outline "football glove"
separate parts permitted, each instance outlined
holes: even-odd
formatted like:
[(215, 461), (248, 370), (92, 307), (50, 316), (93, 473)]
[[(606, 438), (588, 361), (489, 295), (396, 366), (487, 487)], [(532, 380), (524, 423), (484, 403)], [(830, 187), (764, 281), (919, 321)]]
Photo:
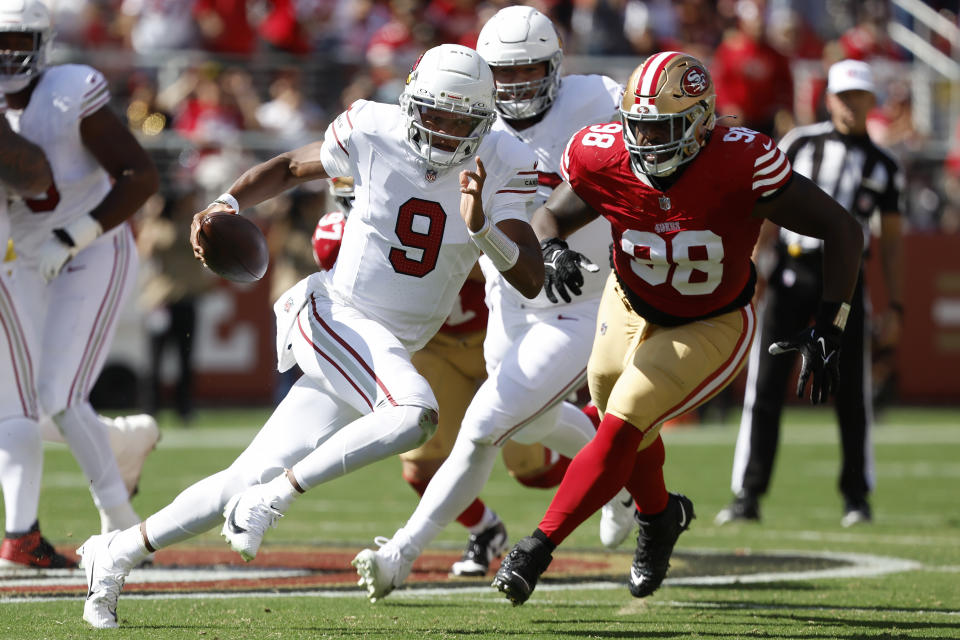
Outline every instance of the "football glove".
[(581, 295), (581, 288), (584, 283), (582, 268), (592, 273), (599, 271), (599, 267), (588, 258), (582, 254), (569, 248), (566, 242), (557, 238), (551, 238), (541, 242), (545, 271), (544, 288), (547, 298), (554, 303), (558, 303), (557, 294), (567, 303), (571, 302), (571, 297), (569, 291), (576, 295)]
[(102, 234), (102, 226), (97, 220), (88, 215), (84, 215), (69, 223), (63, 228), (54, 229), (51, 236), (38, 249), (39, 269), (43, 278), (48, 282), (54, 279), (60, 272), (66, 263), (84, 248)]
[(768, 350), (772, 356), (795, 351), (800, 351), (802, 361), (797, 386), (797, 397), (804, 398), (807, 383), (812, 379), (810, 400), (813, 405), (827, 402), (831, 394), (836, 392), (839, 381), (839, 362), (841, 337), (850, 305), (843, 303), (823, 303), (817, 315), (815, 325), (802, 331), (792, 339), (773, 343)]

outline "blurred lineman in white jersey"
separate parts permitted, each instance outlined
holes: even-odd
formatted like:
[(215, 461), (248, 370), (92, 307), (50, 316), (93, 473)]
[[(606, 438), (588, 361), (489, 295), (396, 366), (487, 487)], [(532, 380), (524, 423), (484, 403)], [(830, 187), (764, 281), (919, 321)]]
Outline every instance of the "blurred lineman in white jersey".
[[(107, 105), (110, 96), (104, 76), (86, 65), (46, 66), (45, 59), (53, 37), (48, 9), (36, 0), (0, 0), (0, 88), (6, 108), (5, 117), (12, 129), (42, 148), (52, 169), (53, 181), (43, 194), (13, 199), (9, 204), (10, 233), (26, 286), (20, 310), (40, 331), (40, 348), (35, 362), (41, 419), (55, 422), (90, 483), (94, 501), (100, 511), (102, 529), (122, 528), (139, 519), (129, 503), (130, 488), (125, 484), (111, 450), (107, 429), (87, 399), (104, 363), (123, 302), (135, 282), (137, 261), (132, 234), (126, 221), (158, 187), (158, 175), (151, 159)], [(151, 437), (147, 451), (156, 440), (156, 429), (150, 419)]]
[[(49, 569), (76, 567), (75, 561), (58, 553), (41, 534), (37, 517), (43, 458), (38, 422), (39, 406), (36, 390), (36, 363), (39, 353), (39, 334), (30, 319), (22, 313), (24, 279), (19, 265), (5, 261), (0, 267), (0, 485), (3, 495), (6, 535), (0, 548), (0, 565), (4, 570)], [(46, 191), (52, 183), (52, 172), (41, 149), (11, 130), (5, 118), (0, 117), (0, 215), (0, 248), (7, 249), (10, 227), (7, 206), (9, 196), (18, 195), (29, 197)]]
[[(451, 453), (433, 477), (411, 519), (377, 550), (364, 549), (353, 562), (372, 602), (383, 597), (403, 582), (421, 551), (478, 496), (487, 481), (500, 448), (510, 439), (523, 443), (539, 443), (572, 458), (596, 433), (590, 418), (564, 398), (584, 384), (599, 302), (609, 268), (585, 276), (578, 292), (556, 288), (551, 279), (553, 246), (543, 247), (547, 269), (545, 288), (533, 301), (523, 298), (484, 257), (480, 260), (487, 282), (487, 303), (490, 313), (483, 351), (489, 376), (471, 401)], [(558, 172), (562, 154), (570, 136), (582, 127), (611, 120), (617, 111), (623, 89), (612, 79), (599, 75), (559, 77), (562, 55), (560, 42), (550, 18), (530, 7), (515, 6), (500, 10), (482, 27), (477, 50), (492, 67), (496, 82), (498, 119), (494, 128), (529, 144), (538, 157), (538, 192), (534, 204), (539, 207), (562, 180)], [(599, 218), (569, 238), (569, 248), (606, 264), (611, 231), (608, 222)], [(494, 513), (487, 526), (501, 535), (482, 536), (487, 545), (472, 558), (485, 572), (491, 560), (501, 554), (508, 541), (502, 525)], [(623, 510), (620, 541), (628, 534), (632, 523), (632, 499)]]
[(328, 127), (323, 140), (275, 157), (247, 171), (219, 199), (193, 218), (193, 248), (201, 260), (204, 254), (195, 239), (201, 217), (212, 211), (241, 211), (308, 180), (351, 175), (355, 183), (355, 205), (345, 224), (343, 241), (333, 269), (310, 275), (276, 300), (279, 369), (286, 370), (296, 362), (304, 372), (253, 441), (230, 467), (187, 488), (169, 505), (129, 530), (91, 537), (79, 549), (89, 585), (83, 618), (98, 628), (117, 627), (116, 608), (120, 590), (131, 567), (154, 550), (182, 541), (223, 523), (222, 534), (247, 561), (256, 555), (266, 529), (275, 524), (299, 493), (384, 458), (417, 447), (436, 431), (438, 403), (429, 385), (411, 364), (410, 354), (423, 346), (442, 324), (479, 254), (487, 254), (512, 285), (533, 298), (543, 286), (544, 267), (538, 244), (527, 219), (527, 207), (536, 189), (535, 157), (526, 145), (501, 132), (489, 132), (495, 117), (493, 77), (489, 67), (472, 48), (444, 44), (427, 51), (410, 72), (399, 106), (358, 100)]

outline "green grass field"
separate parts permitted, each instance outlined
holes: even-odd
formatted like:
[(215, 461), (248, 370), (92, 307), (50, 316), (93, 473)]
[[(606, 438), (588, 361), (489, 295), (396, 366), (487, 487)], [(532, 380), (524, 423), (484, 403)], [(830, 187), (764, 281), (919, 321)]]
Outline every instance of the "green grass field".
[[(796, 408), (787, 413), (774, 487), (762, 505), (763, 523), (717, 528), (711, 520), (730, 498), (729, 477), (738, 415), (728, 424), (673, 429), (666, 432), (668, 487), (692, 497), (699, 517), (677, 543), (675, 574), (698, 575), (694, 551), (736, 553), (748, 564), (751, 552), (779, 551), (857, 553), (914, 561), (914, 569), (879, 576), (805, 579), (794, 576), (734, 584), (669, 583), (645, 601), (633, 599), (624, 585), (544, 582), (525, 606), (513, 608), (493, 589), (404, 589), (371, 606), (358, 588), (302, 596), (262, 595), (239, 597), (120, 597), (121, 630), (110, 632), (91, 630), (81, 619), (82, 597), (18, 600), (14, 597), (0, 598), (0, 638), (86, 638), (90, 637), (231, 639), (238, 638), (605, 638), (960, 638), (960, 409), (890, 409), (874, 431), (878, 485), (873, 500), (875, 524), (849, 529), (840, 527), (841, 501), (835, 487), (839, 450), (832, 412)], [(268, 532), (264, 550), (293, 545), (337, 545), (359, 550), (377, 535), (391, 535), (415, 508), (415, 495), (399, 478), (399, 462), (391, 458), (309, 493), (295, 504), (276, 530)], [(134, 506), (144, 516), (169, 502), (182, 488), (231, 462), (267, 415), (265, 410), (202, 412), (192, 428), (162, 422), (163, 440), (148, 460)], [(64, 446), (49, 446), (46, 453), (40, 520), (47, 537), (57, 544), (79, 545), (100, 524), (78, 468)], [(498, 464), (483, 496), (505, 521), (514, 541), (535, 528), (553, 492), (520, 488)], [(599, 548), (596, 515), (570, 537), (554, 556)], [(458, 551), (466, 536), (454, 524), (435, 546)], [(225, 547), (215, 529), (195, 541), (221, 551)], [(612, 558), (628, 570), (633, 545), (626, 543)]]

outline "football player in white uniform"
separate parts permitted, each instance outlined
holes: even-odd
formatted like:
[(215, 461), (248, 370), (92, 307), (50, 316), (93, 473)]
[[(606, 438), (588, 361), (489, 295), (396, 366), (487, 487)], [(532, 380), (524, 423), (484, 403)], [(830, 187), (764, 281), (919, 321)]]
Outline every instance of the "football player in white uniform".
[[(413, 562), (423, 549), (477, 497), (488, 479), (500, 447), (511, 439), (523, 443), (539, 442), (565, 456), (574, 456), (596, 433), (590, 419), (575, 406), (562, 400), (584, 384), (597, 312), (606, 272), (588, 274), (573, 297), (551, 280), (550, 247), (543, 248), (548, 263), (545, 290), (533, 300), (524, 299), (485, 258), (480, 258), (487, 281), (487, 302), (490, 312), (484, 348), (488, 377), (471, 400), (451, 454), (438, 469), (408, 522), (377, 550), (365, 549), (353, 561), (372, 602), (385, 596), (408, 576)], [(558, 174), (562, 154), (569, 137), (583, 126), (609, 121), (616, 115), (623, 88), (605, 76), (560, 76), (562, 48), (554, 26), (546, 16), (530, 7), (514, 6), (500, 10), (481, 28), (477, 50), (492, 67), (497, 86), (497, 108), (500, 116), (493, 128), (528, 143), (538, 156), (539, 186), (535, 205), (541, 204), (562, 180)], [(607, 258), (610, 234), (609, 223), (599, 219), (570, 238), (569, 247), (585, 256)], [(474, 562), (483, 564), (483, 573), (506, 544), (506, 536), (485, 536), (492, 542)], [(628, 509), (624, 537), (629, 530), (633, 509), (631, 501)], [(488, 524), (491, 530), (502, 526), (495, 514)]]
[(49, 12), (39, 0), (0, 0), (0, 48), (3, 52), (0, 85), (7, 107), (5, 116), (11, 128), (43, 149), (53, 172), (53, 181), (43, 195), (13, 199), (10, 204), (11, 235), (25, 279), (32, 278), (22, 309), (41, 329), (41, 346), (36, 365), (40, 407), (44, 418), (54, 420), (89, 481), (104, 529), (125, 527), (139, 519), (129, 503), (129, 494), (112, 453), (106, 428), (88, 402), (88, 395), (104, 363), (122, 303), (135, 282), (136, 256), (132, 234), (125, 222), (158, 187), (158, 175), (152, 161), (123, 124), (106, 105), (109, 97), (106, 80), (98, 71), (83, 65), (45, 66), (52, 35)]
[[(278, 156), (247, 171), (218, 200), (194, 218), (193, 237), (203, 215), (213, 211), (240, 211), (308, 180), (348, 175), (354, 177), (356, 198), (333, 270), (312, 274), (280, 297), (274, 307), (277, 314), (279, 367), (282, 371), (296, 363), (305, 371), (243, 454), (227, 469), (194, 484), (163, 509), (129, 530), (90, 537), (79, 550), (89, 583), (83, 618), (96, 627), (116, 627), (116, 601), (128, 570), (148, 553), (198, 534), (225, 520), (221, 533), (248, 561), (256, 554), (266, 529), (275, 523), (299, 493), (381, 459), (414, 448), (431, 436), (437, 425), (437, 402), (431, 389), (411, 363), (409, 354), (423, 346), (442, 324), (472, 265), (483, 252), (525, 296), (534, 297), (543, 285), (543, 260), (525, 212), (536, 189), (535, 158), (526, 145), (501, 132), (489, 132), (495, 116), (493, 77), (489, 67), (473, 49), (445, 44), (426, 52), (411, 71), (398, 106), (358, 100), (328, 127), (323, 140)], [(202, 260), (202, 249), (194, 242), (194, 250)]]
[[(0, 567), (22, 569), (67, 568), (76, 566), (75, 562), (56, 552), (41, 534), (37, 519), (43, 460), (39, 426), (39, 402), (36, 391), (36, 363), (39, 351), (39, 335), (29, 318), (23, 314), (24, 282), (19, 265), (11, 262), (0, 264), (0, 487), (3, 493), (6, 534), (0, 547)], [(46, 191), (52, 183), (52, 173), (42, 150), (11, 130), (5, 118), (0, 117), (0, 220), (0, 246), (6, 250), (10, 228), (7, 207), (8, 192), (29, 197)]]

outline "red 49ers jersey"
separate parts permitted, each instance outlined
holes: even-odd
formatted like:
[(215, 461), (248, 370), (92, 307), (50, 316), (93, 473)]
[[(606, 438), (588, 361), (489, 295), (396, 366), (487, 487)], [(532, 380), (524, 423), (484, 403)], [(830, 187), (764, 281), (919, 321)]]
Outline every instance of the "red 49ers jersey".
[(636, 310), (658, 324), (710, 316), (738, 300), (752, 282), (751, 254), (763, 220), (750, 217), (756, 200), (772, 197), (788, 183), (793, 173), (789, 161), (768, 136), (745, 128), (716, 126), (707, 144), (667, 191), (661, 191), (642, 180), (632, 171), (619, 122), (586, 127), (572, 137), (562, 157), (561, 172), (578, 196), (612, 224), (615, 270), (631, 299), (644, 303)]

